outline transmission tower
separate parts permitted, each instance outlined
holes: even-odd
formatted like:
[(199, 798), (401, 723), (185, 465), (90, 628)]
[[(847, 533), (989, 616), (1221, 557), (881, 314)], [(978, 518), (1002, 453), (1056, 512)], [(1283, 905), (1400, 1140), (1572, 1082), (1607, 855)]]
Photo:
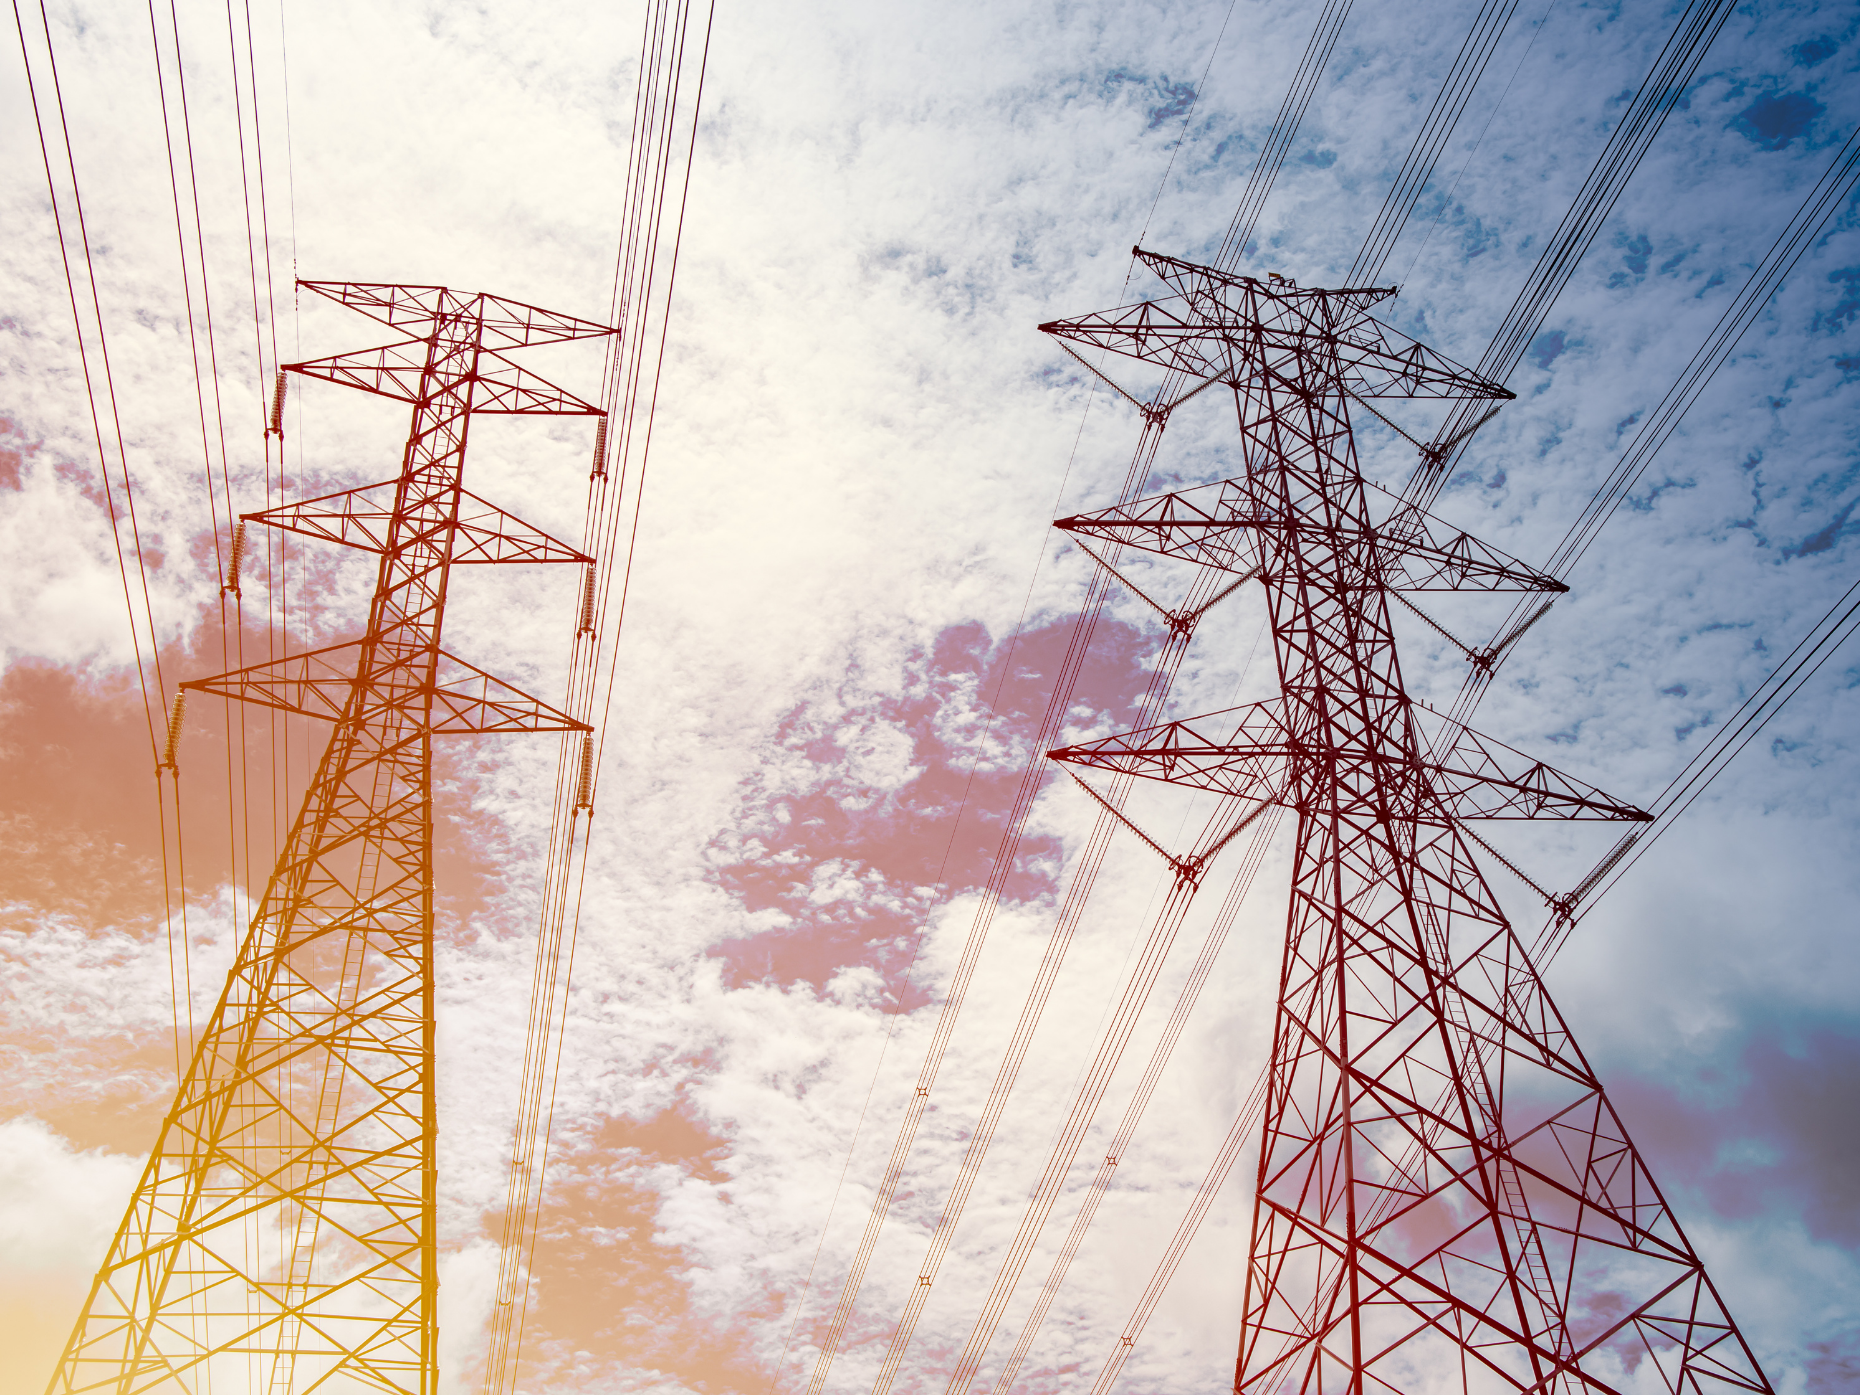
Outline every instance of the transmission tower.
[(402, 1392), (435, 1395), (437, 1384), (432, 816), (432, 737), (506, 732), (586, 732), (588, 726), (443, 651), (441, 637), (450, 571), (458, 563), (588, 562), (592, 559), (463, 490), (468, 427), (474, 414), (599, 416), (602, 412), (511, 361), (501, 351), (610, 334), (611, 328), (495, 297), (432, 286), (307, 282), (300, 285), (413, 336), (382, 347), (288, 366), (290, 371), (412, 404), (412, 421), (398, 478), (245, 516), (248, 520), (380, 554), (378, 578), (363, 638), (182, 685), (191, 690), (335, 721), (328, 747), (50, 1387), (54, 1395), (88, 1391)]
[[(1644, 822), (1649, 816), (1420, 706), (1405, 693), (1390, 621), (1391, 596), (1424, 591), (1559, 592), (1567, 588), (1365, 481), (1354, 452), (1350, 403), (1382, 398), (1507, 399), (1513, 395), (1374, 320), (1367, 311), (1394, 289), (1298, 289), (1137, 251), (1174, 293), (1164, 299), (1042, 326), (1046, 332), (1234, 389), (1245, 471), (1240, 477), (1058, 521), (1073, 536), (1147, 551), (1263, 581), (1282, 692), (1270, 701), (1053, 751), (1065, 763), (1284, 805), (1297, 814), (1291, 897), (1269, 1071), (1234, 1390), (1245, 1395), (1410, 1392), (1770, 1392), (1767, 1382), (1470, 854), (1469, 819), (1588, 818)], [(1433, 459), (1458, 442), (1421, 447)]]

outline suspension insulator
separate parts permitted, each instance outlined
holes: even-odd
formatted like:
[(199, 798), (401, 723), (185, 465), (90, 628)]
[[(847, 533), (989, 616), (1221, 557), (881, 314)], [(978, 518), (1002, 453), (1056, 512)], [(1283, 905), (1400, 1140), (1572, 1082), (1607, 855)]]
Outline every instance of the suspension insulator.
[(269, 432), (282, 439), (283, 435), (282, 424), (284, 407), (287, 393), (288, 375), (282, 368), (276, 372), (269, 422)]
[(591, 479), (605, 479), (608, 429), (608, 416), (602, 415), (597, 422), (592, 464)]
[(594, 774), (594, 740), (592, 734), (584, 735), (582, 746), (575, 806), (577, 810), (591, 810)]
[(240, 586), (241, 569), (246, 546), (247, 532), (247, 523), (242, 520), (236, 525), (233, 535), (227, 563), (225, 580), (221, 589), (223, 594), (230, 593), (237, 597), (241, 595)]
[(592, 635), (595, 631), (596, 589), (596, 567), (591, 562), (585, 570), (582, 592), (578, 628), (578, 635)]
[(158, 770), (165, 769), (178, 771), (176, 760), (178, 745), (184, 722), (187, 694), (183, 689), (175, 694), (173, 701), (163, 754)]

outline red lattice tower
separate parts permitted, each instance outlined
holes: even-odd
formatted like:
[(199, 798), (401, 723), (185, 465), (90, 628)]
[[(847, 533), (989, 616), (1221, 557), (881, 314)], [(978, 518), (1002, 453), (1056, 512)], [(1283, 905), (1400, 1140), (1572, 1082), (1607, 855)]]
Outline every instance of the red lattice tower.
[(1393, 289), (1302, 290), (1140, 252), (1173, 296), (1043, 327), (1048, 333), (1164, 366), (1176, 379), (1228, 384), (1237, 397), (1244, 475), (1058, 522), (1074, 536), (1154, 552), (1263, 581), (1282, 691), (1278, 699), (1058, 750), (1060, 761), (1286, 806), (1297, 815), (1291, 898), (1272, 1047), (1235, 1389), (1248, 1395), (1409, 1392), (1771, 1391), (1470, 853), (1465, 820), (1491, 818), (1647, 820), (1647, 815), (1416, 704), (1404, 689), (1389, 612), (1391, 594), (1413, 591), (1561, 591), (1567, 588), (1366, 482), (1357, 464), (1350, 423), (1351, 398), (1507, 399), (1513, 395), (1374, 320), (1366, 312)]
[(590, 558), (463, 490), (469, 421), (477, 414), (601, 416), (601, 411), (506, 358), (500, 351), (611, 334), (611, 328), (494, 297), (427, 286), (309, 282), (299, 284), (413, 336), (379, 348), (289, 366), (289, 370), (412, 404), (412, 422), (398, 478), (246, 516), (246, 520), (377, 553), (381, 564), (363, 638), (182, 686), (334, 722), (334, 731), (247, 935), (51, 1384), (52, 1395), (91, 1391), (404, 1392), (438, 1392), (434, 1058), (432, 737), (510, 732), (587, 732), (588, 726), (443, 651), (441, 637), (451, 567), (468, 563), (590, 563)]

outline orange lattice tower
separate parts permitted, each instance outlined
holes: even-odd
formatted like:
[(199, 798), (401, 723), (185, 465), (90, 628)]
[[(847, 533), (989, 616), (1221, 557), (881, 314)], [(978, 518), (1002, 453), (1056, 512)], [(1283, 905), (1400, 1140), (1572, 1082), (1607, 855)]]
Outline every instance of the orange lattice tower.
[(590, 561), (588, 557), (464, 491), (462, 473), (473, 414), (601, 415), (601, 411), (504, 357), (504, 350), (611, 334), (611, 328), (495, 297), (432, 286), (307, 282), (302, 285), (413, 336), (383, 347), (289, 366), (293, 371), (412, 404), (412, 424), (397, 478), (252, 515), (247, 519), (380, 554), (366, 632), (360, 639), (182, 686), (335, 722), (333, 733), (281, 856), (50, 1387), (54, 1395), (91, 1391), (409, 1392), (437, 1392), (436, 1321), (432, 738), (498, 732), (587, 732), (587, 725), (445, 653), (440, 642), (451, 567), (460, 563)]

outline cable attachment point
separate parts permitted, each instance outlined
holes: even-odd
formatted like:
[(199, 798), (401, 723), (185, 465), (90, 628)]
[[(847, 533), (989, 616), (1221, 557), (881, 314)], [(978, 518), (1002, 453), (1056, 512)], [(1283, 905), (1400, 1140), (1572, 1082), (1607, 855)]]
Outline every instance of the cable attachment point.
[(1476, 650), (1468, 650), (1468, 657), (1475, 670), (1489, 678), (1506, 651), (1546, 614), (1555, 602), (1553, 597), (1543, 603), (1537, 610), (1490, 645)]
[(230, 593), (236, 597), (241, 597), (240, 583), (241, 569), (247, 541), (247, 523), (242, 520), (235, 526), (229, 552), (224, 583), (220, 589), (222, 595)]
[(283, 413), (287, 394), (288, 376), (285, 370), (281, 368), (276, 371), (267, 434), (276, 436), (281, 442), (283, 438)]
[(596, 565), (590, 562), (585, 569), (577, 631), (577, 636), (588, 636), (595, 634), (596, 592)]
[[(1157, 612), (1171, 632), (1185, 643), (1190, 639), (1201, 616), (1258, 574), (1257, 569), (1250, 570), (1196, 608), (1169, 609), (1150, 597), (1075, 534), (1072, 543), (1096, 562), (1135, 596)], [(1054, 526), (1064, 528), (1068, 520), (1061, 520)]]
[(577, 812), (584, 810), (591, 811), (594, 779), (594, 741), (592, 734), (583, 736), (576, 793), (575, 808)]
[(163, 769), (171, 771), (178, 775), (178, 767), (176, 762), (178, 746), (184, 723), (187, 695), (186, 690), (177, 692), (173, 700), (163, 753), (156, 772), (158, 777)]
[(597, 421), (590, 479), (604, 480), (607, 475), (606, 463), (608, 428), (608, 417), (603, 414)]
[(1623, 859), (1640, 837), (1644, 830), (1634, 830), (1625, 835), (1575, 889), (1559, 897), (1550, 898), (1552, 909), (1560, 923), (1573, 922), (1575, 909)]

